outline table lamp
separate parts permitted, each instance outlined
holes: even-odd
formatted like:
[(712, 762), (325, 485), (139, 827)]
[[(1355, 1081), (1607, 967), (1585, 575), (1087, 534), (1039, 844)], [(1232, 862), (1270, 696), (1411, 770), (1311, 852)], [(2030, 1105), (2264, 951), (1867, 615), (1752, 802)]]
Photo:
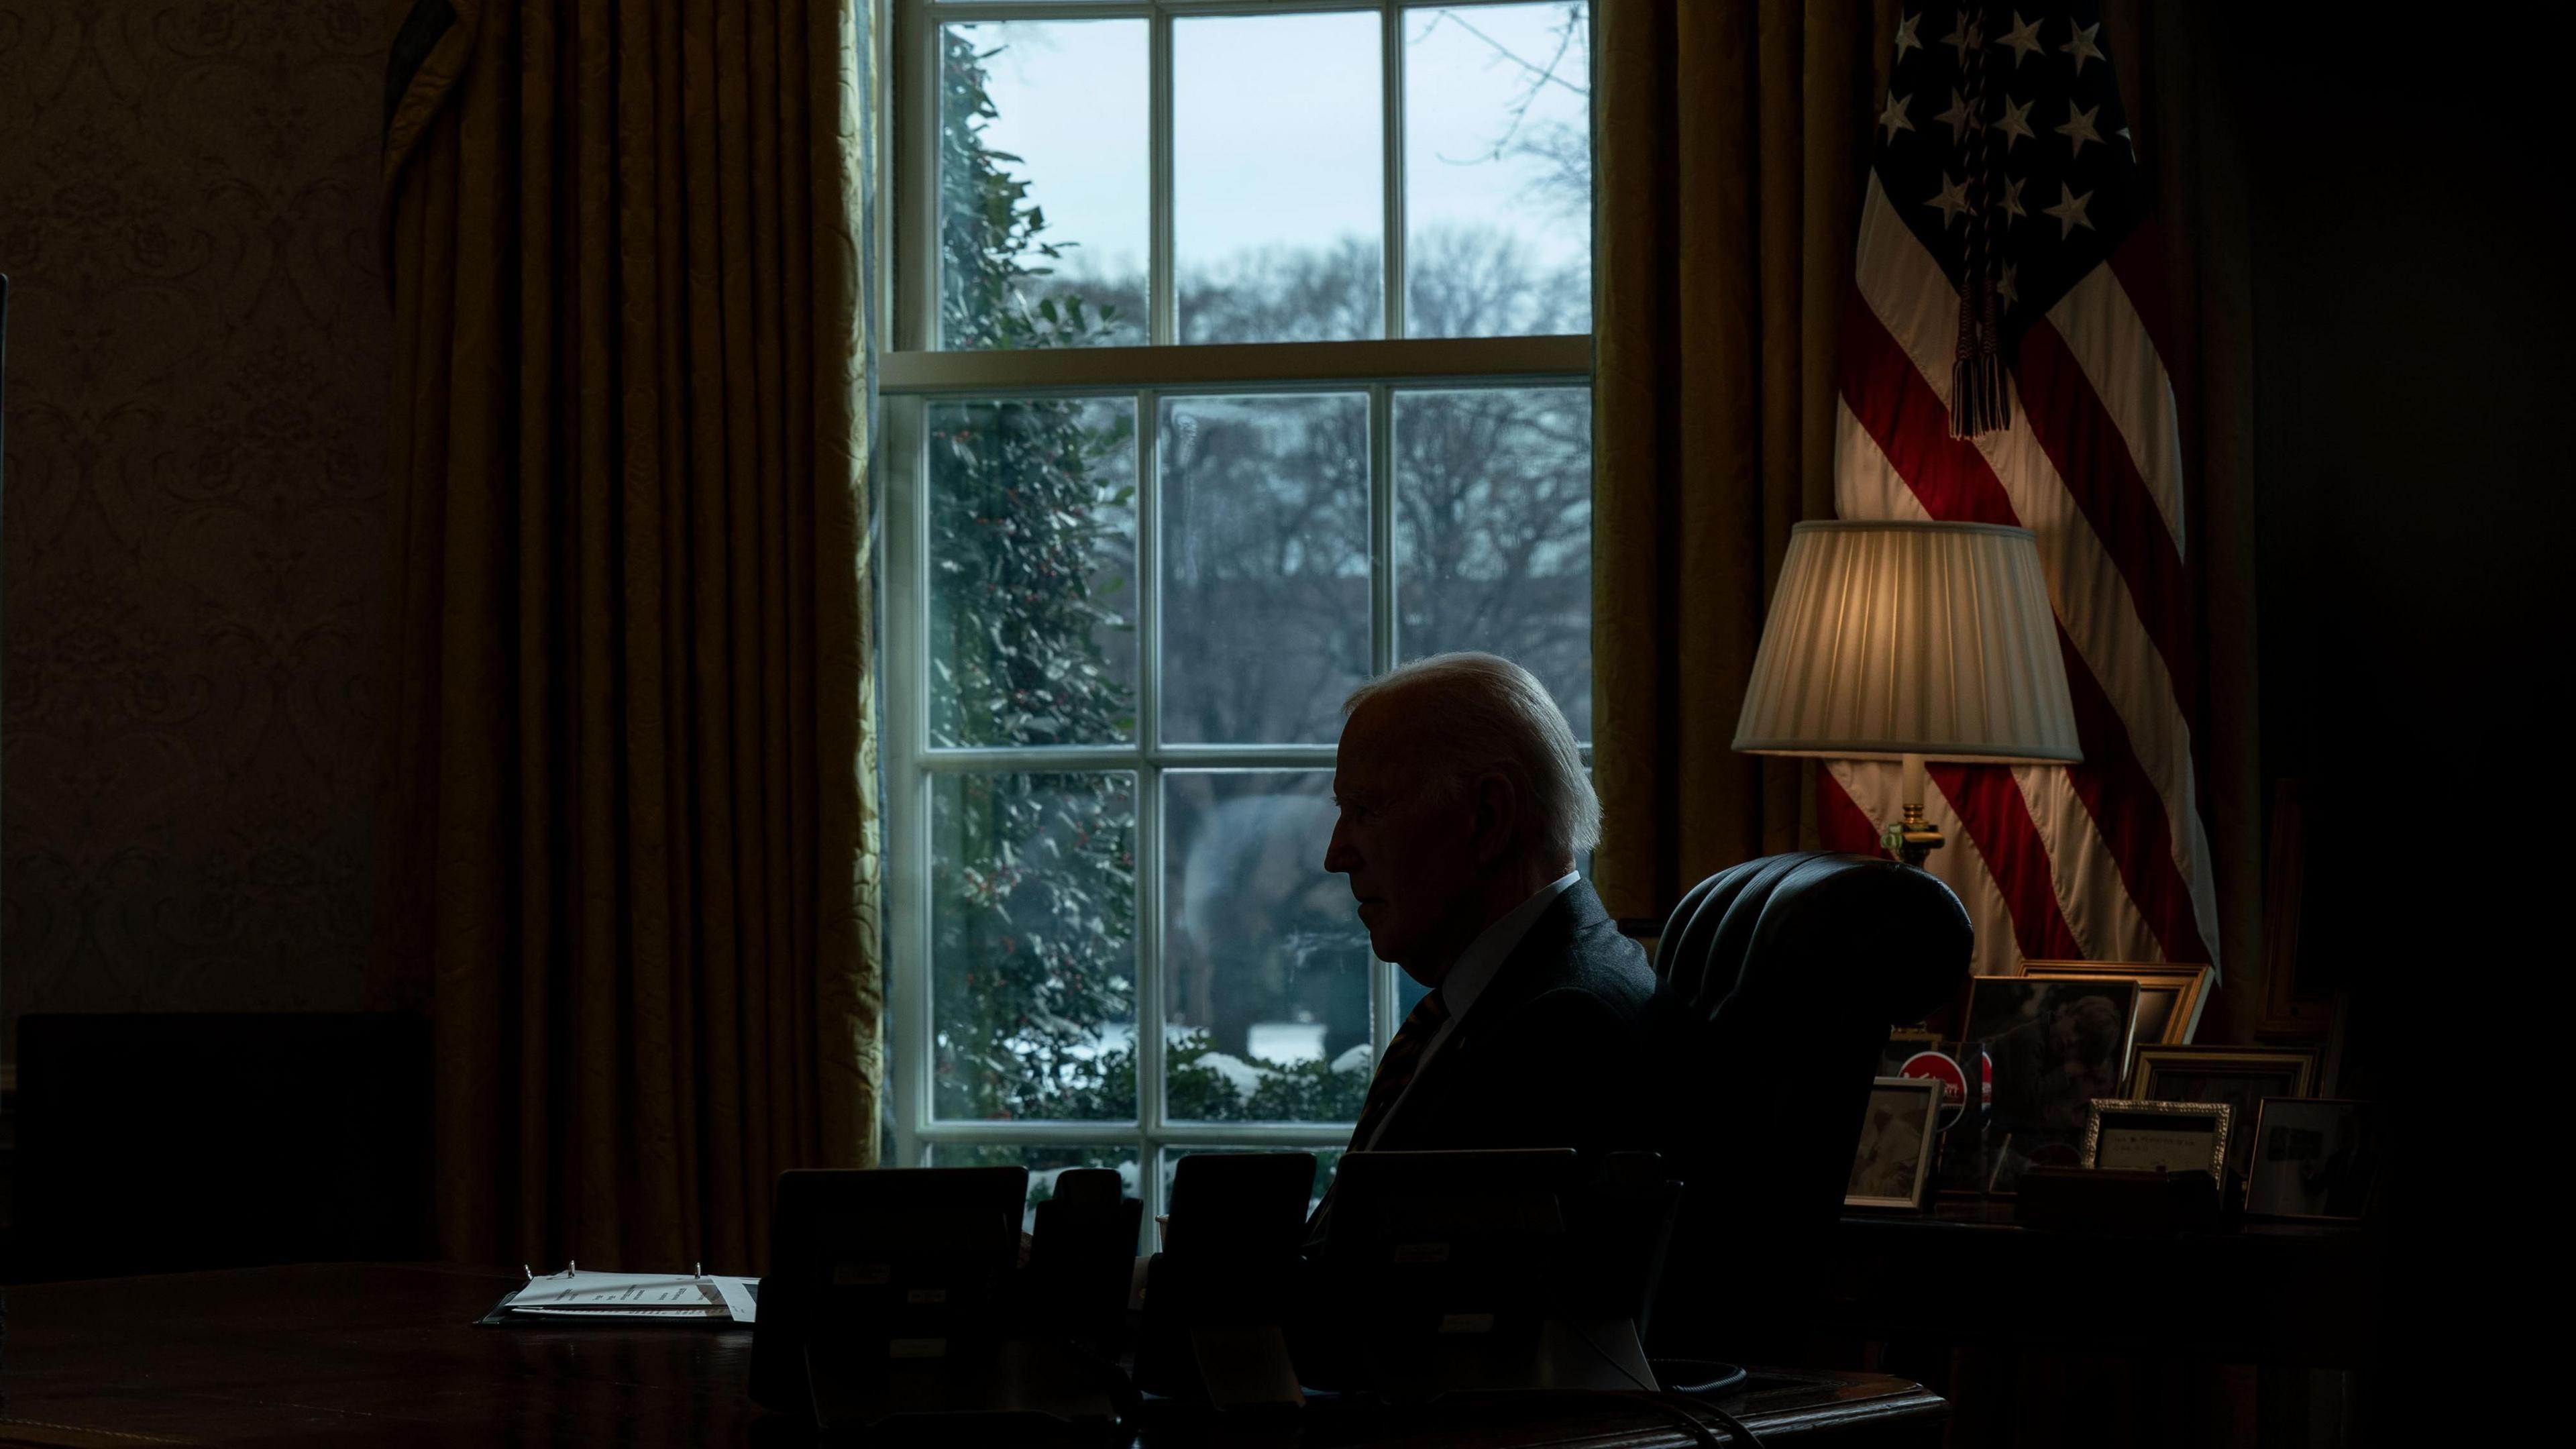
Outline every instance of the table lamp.
[(1995, 763), (2073, 763), (2082, 759), (2058, 638), (2032, 532), (2022, 528), (1969, 522), (1805, 522), (1794, 526), (1732, 747), (1751, 754), (1902, 761), (1901, 820), (1882, 824), (1881, 844), (1904, 863), (1918, 866), (1944, 839), (1924, 813), (1926, 760)]

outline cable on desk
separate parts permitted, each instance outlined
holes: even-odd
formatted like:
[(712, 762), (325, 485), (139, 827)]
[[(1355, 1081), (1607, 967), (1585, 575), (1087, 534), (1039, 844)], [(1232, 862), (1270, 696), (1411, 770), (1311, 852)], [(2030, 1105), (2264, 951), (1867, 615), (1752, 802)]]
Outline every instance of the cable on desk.
[[(1665, 1392), (1686, 1395), (1707, 1395), (1724, 1393), (1740, 1387), (1749, 1380), (1749, 1371), (1740, 1366), (1717, 1361), (1664, 1359), (1648, 1361)], [(1674, 1379), (1685, 1369), (1705, 1376), (1700, 1382), (1678, 1383)]]
[[(1602, 1395), (1625, 1402), (1648, 1404), (1687, 1424), (1696, 1440), (1712, 1449), (1718, 1449), (1717, 1440), (1697, 1415), (1707, 1413), (1726, 1427), (1734, 1441), (1751, 1449), (1768, 1449), (1763, 1440), (1735, 1417), (1712, 1404), (1687, 1398), (1642, 1381), (1576, 1325), (1568, 1324), (1570, 1331), (1623, 1377), (1640, 1386), (1636, 1395), (1601, 1390)], [(1722, 1378), (1716, 1382), (1729, 1386), (1747, 1376), (1738, 1368), (1732, 1378)]]

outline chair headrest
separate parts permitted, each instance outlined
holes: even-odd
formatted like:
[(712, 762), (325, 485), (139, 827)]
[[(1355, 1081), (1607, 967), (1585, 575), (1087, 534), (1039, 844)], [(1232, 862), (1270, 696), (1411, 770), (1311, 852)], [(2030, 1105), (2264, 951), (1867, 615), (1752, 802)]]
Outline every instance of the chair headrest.
[(1731, 995), (1800, 998), (1893, 1024), (1919, 1020), (1948, 1000), (1969, 970), (1974, 932), (1964, 907), (1946, 884), (1922, 870), (1882, 857), (1801, 851), (1756, 859), (1710, 877), (1688, 892), (1664, 924), (1655, 969), (1692, 1019), (1708, 1021)]

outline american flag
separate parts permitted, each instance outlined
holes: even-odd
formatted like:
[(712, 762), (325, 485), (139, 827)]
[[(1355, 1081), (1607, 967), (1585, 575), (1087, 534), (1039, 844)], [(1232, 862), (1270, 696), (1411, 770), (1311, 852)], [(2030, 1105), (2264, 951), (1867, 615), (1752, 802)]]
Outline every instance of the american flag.
[[(2085, 756), (2076, 767), (1932, 766), (1928, 811), (1950, 841), (1928, 864), (1958, 891), (1978, 926), (1980, 973), (2009, 972), (2016, 958), (2217, 962), (2216, 895), (2196, 789), (2192, 724), (2198, 677), (2185, 560), (2185, 492), (2175, 397), (2162, 357), (2161, 264), (2143, 176), (2094, 5), (2024, 5), (1902, 11), (1888, 88), (1877, 104), (1875, 148), (1838, 350), (1837, 512), (1848, 519), (1925, 518), (2018, 524), (2036, 531)], [(1834, 761), (1823, 774), (1819, 818), (1832, 848), (1872, 851), (1878, 823), (1900, 815), (1896, 765)]]

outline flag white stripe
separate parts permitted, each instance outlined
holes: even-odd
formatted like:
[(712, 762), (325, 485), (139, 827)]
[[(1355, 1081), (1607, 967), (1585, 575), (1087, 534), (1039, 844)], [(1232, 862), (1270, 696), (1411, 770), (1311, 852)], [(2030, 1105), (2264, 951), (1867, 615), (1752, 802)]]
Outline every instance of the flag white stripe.
[(2140, 961), (2161, 959), (2160, 945), (2150, 924), (2130, 895), (2114, 855), (2062, 766), (2023, 766), (2012, 769), (2014, 777), (2049, 856), (2051, 884), (2069, 928), (2089, 960)]
[(1836, 399), (1836, 505), (1838, 517), (1846, 519), (1930, 521), (1931, 515), (1839, 392)]
[(2186, 545), (2178, 411), (2168, 373), (2154, 350), (2153, 341), (2112, 267), (2101, 264), (2085, 275), (2047, 314), (2119, 432), (2162, 517), (2179, 557)]

